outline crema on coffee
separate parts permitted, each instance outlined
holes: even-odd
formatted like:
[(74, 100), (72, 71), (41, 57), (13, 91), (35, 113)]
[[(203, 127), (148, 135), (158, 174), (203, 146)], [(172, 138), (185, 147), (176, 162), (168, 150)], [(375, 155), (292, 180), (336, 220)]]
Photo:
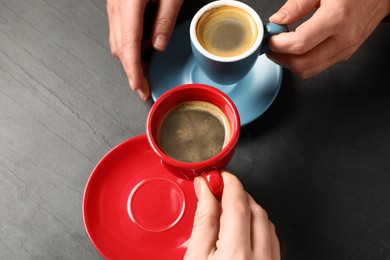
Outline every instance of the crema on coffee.
[(205, 50), (215, 55), (223, 57), (231, 57), (239, 55), (247, 51), (255, 42), (257, 37), (258, 31), (256, 24), (254, 20), (249, 13), (242, 9), (237, 7), (224, 5), (226, 6), (220, 6), (209, 10), (204, 13), (199, 20), (196, 27), (196, 32), (198, 40)]
[(168, 156), (176, 160), (186, 162), (197, 162), (206, 160), (214, 156), (220, 152), (229, 140), (231, 135), (230, 130), (230, 126), (227, 118), (220, 108), (211, 103), (203, 101), (188, 101), (180, 104), (171, 109), (162, 121), (159, 130), (159, 147)]

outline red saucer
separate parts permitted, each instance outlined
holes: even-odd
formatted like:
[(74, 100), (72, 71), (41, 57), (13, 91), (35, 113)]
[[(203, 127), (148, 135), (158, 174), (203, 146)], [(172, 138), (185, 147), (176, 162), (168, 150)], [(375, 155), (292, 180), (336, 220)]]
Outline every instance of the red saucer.
[(151, 149), (145, 134), (130, 139), (120, 144), (104, 156), (95, 168), (90, 176), (85, 189), (83, 201), (83, 214), (84, 224), (89, 237), (95, 247), (105, 259), (182, 259), (187, 248), (192, 229), (197, 200), (193, 188), (192, 181), (184, 180), (172, 174), (161, 165), (160, 161)]

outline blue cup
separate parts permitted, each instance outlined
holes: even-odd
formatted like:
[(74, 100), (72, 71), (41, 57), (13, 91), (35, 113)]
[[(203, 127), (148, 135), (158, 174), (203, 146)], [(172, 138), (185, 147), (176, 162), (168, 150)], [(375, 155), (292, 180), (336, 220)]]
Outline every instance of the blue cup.
[[(259, 55), (263, 54), (269, 50), (267, 40), (273, 35), (288, 31), (287, 26), (271, 23), (263, 24), (258, 14), (249, 6), (241, 2), (233, 0), (219, 0), (210, 3), (204, 6), (196, 13), (191, 22), (190, 27), (190, 32), (191, 46), (193, 54), (197, 63), (207, 77), (216, 83), (224, 85), (230, 85), (236, 83), (246, 76), (253, 66), (258, 58)], [(205, 13), (210, 12), (224, 6), (228, 6), (238, 8), (250, 15), (257, 29), (257, 35), (251, 46), (246, 50), (234, 56), (225, 57), (214, 54), (209, 51), (201, 44), (196, 32), (199, 21)]]

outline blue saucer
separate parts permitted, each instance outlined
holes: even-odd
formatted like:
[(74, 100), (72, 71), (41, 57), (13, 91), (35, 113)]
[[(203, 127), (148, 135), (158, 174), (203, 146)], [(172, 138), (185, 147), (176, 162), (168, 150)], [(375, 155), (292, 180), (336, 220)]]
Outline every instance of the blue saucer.
[(149, 80), (151, 91), (151, 96), (155, 102), (163, 93), (172, 88), (183, 84), (192, 83), (200, 83), (209, 85), (218, 88), (229, 96), (235, 104), (238, 110), (241, 121), (241, 126), (248, 124), (263, 114), (272, 103), (276, 97), (281, 86), (282, 74), (282, 68), (270, 60), (264, 55), (260, 56), (247, 76), (237, 83), (232, 85), (220, 85), (210, 80), (202, 71), (197, 64), (193, 56), (190, 44), (189, 29), (190, 22), (188, 21), (178, 26), (174, 31), (167, 49), (161, 53), (156, 53), (151, 57), (149, 71)]

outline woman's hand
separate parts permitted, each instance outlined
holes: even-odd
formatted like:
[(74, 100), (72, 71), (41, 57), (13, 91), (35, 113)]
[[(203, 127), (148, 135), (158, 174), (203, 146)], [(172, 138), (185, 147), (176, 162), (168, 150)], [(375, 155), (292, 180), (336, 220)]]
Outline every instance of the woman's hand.
[(194, 182), (195, 189), (198, 199), (197, 207), (193, 229), (188, 249), (185, 256), (184, 260), (222, 259), (220, 260), (255, 259), (265, 259), (267, 260), (280, 259), (280, 252), (279, 243), (274, 226), (270, 221), (264, 209), (259, 206), (249, 194), (245, 192), (241, 183), (235, 176), (227, 172), (222, 172), (224, 187), (221, 204), (213, 195), (202, 177), (197, 177)]
[(269, 43), (272, 51), (266, 54), (270, 59), (293, 72), (303, 78), (307, 78), (317, 74), (336, 63), (347, 59), (356, 51), (375, 29), (385, 16), (390, 15), (390, 0), (288, 0), (280, 9), (277, 13), (270, 17), (270, 21), (275, 23), (289, 25), (293, 24), (315, 10), (314, 14), (294, 31), (277, 35), (270, 38)]
[[(137, 91), (142, 100), (146, 100), (150, 98), (150, 92), (149, 85), (144, 75), (141, 57), (141, 45), (143, 30), (144, 14), (148, 0), (107, 0), (107, 9), (109, 24), (109, 41), (112, 55), (118, 58), (121, 62), (129, 81), (130, 88)], [(175, 25), (177, 16), (183, 0), (156, 0), (158, 7), (151, 39), (153, 47), (158, 51), (164, 51), (167, 45)]]

